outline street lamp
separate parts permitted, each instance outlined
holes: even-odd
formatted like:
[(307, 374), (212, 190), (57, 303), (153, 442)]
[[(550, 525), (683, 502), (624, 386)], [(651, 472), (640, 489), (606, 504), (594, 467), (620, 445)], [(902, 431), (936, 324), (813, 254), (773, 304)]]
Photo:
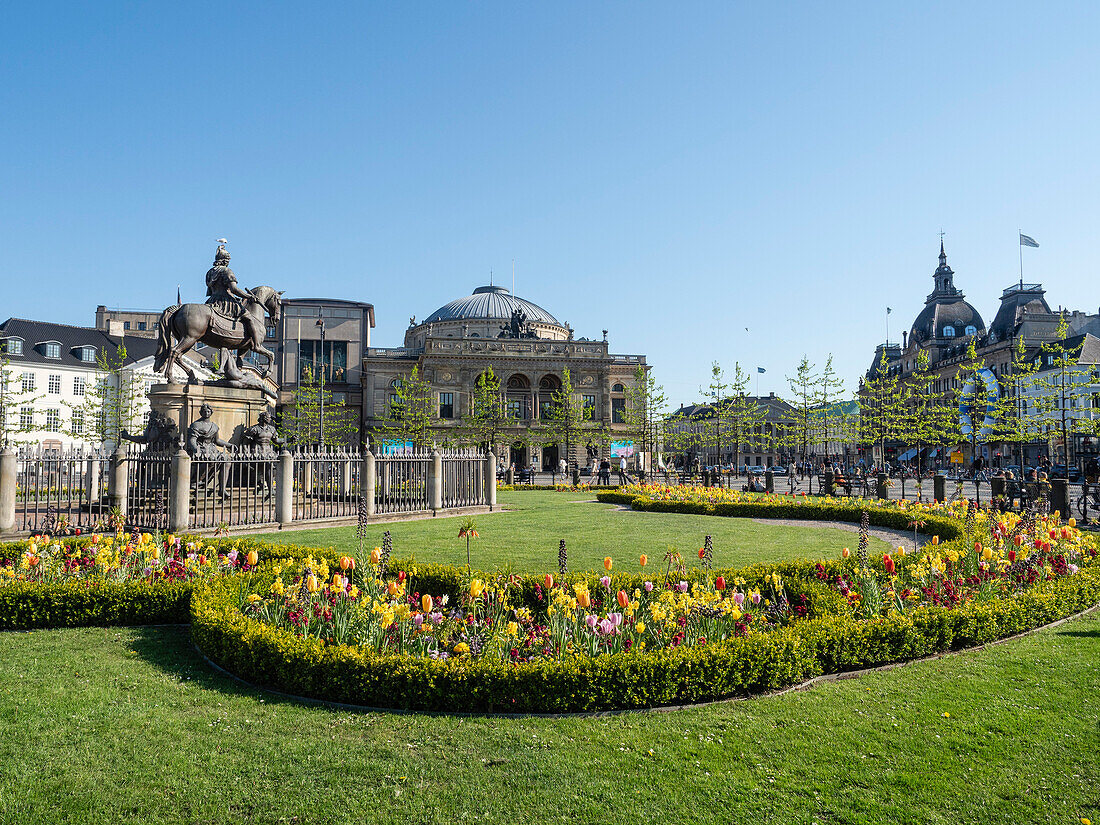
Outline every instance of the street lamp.
[(324, 425), (324, 378), (325, 322), (323, 316), (323, 310), (319, 306), (316, 324), (320, 332), (319, 380), (319, 443), (322, 450), (325, 446)]

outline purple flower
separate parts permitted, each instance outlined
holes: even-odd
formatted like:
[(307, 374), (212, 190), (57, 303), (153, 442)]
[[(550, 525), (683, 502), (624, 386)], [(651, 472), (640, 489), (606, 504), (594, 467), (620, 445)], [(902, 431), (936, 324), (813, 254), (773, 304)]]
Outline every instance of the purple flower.
[(688, 589), (688, 581), (679, 581), (678, 588), (681, 593), (686, 593)]
[(623, 620), (623, 616), (620, 612), (617, 612), (609, 614), (608, 618), (612, 620), (612, 621), (616, 627), (621, 626)]
[(443, 618), (443, 614), (438, 612), (434, 612), (429, 616), (433, 624), (438, 625), (442, 622)]
[(227, 556), (228, 560), (232, 563), (236, 562), (238, 555), (238, 551), (234, 548)]
[(416, 614), (418, 615), (413, 616), (412, 621), (415, 627), (419, 629), (423, 623), (425, 617), (421, 614)]
[(606, 588), (610, 589), (610, 577), (606, 576), (600, 577), (600, 583)]
[(733, 599), (738, 607), (742, 605), (744, 601), (744, 594), (740, 592), (734, 593)]
[(652, 591), (654, 584), (650, 581), (646, 581), (644, 584), (644, 588), (647, 593)]
[(761, 597), (759, 593), (754, 592), (751, 597), (751, 599), (754, 605), (759, 605), (761, 601)]
[(585, 622), (589, 629), (595, 629), (597, 622), (597, 616), (593, 614), (588, 614), (585, 619)]
[(599, 622), (601, 632), (605, 635), (610, 635), (615, 628), (614, 624), (609, 618), (605, 618)]
[(1068, 572), (1071, 574), (1075, 574), (1078, 572), (1079, 568), (1076, 564), (1069, 564), (1067, 567)]

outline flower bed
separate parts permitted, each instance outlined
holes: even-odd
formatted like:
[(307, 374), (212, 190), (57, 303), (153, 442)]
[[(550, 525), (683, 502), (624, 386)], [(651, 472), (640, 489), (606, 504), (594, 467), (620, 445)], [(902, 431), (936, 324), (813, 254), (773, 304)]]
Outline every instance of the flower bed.
[(498, 491), (520, 492), (533, 491), (576, 492), (590, 493), (599, 490), (617, 490), (618, 486), (595, 486), (583, 483), (578, 485), (566, 484), (554, 484), (550, 485), (542, 484), (531, 485), (527, 484), (519, 484), (509, 485), (498, 481), (497, 486)]
[[(607, 560), (604, 574), (567, 574), (564, 554), (557, 574), (515, 577), (385, 558), (379, 548), (361, 559), (298, 546), (267, 546), (247, 539), (217, 540), (130, 537), (104, 545), (102, 538), (0, 545), (0, 627), (35, 627), (191, 620), (194, 642), (210, 659), (246, 680), (298, 695), (369, 706), (419, 710), (510, 712), (579, 712), (683, 704), (777, 689), (823, 674), (874, 666), (993, 641), (1070, 615), (1100, 602), (1100, 570), (1095, 539), (1054, 518), (1039, 521), (966, 508), (890, 504), (868, 508), (860, 545), (833, 558), (713, 571), (707, 543), (688, 561), (671, 552), (662, 559)], [(785, 502), (769, 497), (706, 501), (685, 490), (684, 501), (636, 496), (632, 500), (733, 515), (723, 508), (765, 508), (754, 513), (806, 518), (809, 507), (833, 520), (861, 509), (851, 501)], [(875, 518), (934, 536), (921, 552), (868, 557), (865, 528)]]
[(312, 558), (276, 565), (251, 593), (214, 584), (197, 591), (191, 608), (195, 642), (216, 662), (246, 679), (296, 694), (369, 706), (422, 710), (545, 712), (589, 711), (688, 703), (784, 687), (820, 674), (889, 663), (995, 640), (1080, 611), (1100, 601), (1100, 581), (1095, 542), (1072, 526), (971, 512), (962, 519), (946, 508), (941, 515), (962, 538), (936, 543), (919, 555), (901, 552), (868, 558), (865, 528), (857, 553), (841, 552), (841, 559), (754, 567), (739, 571), (711, 571), (706, 546), (700, 550), (701, 566), (689, 571), (675, 553), (665, 557), (656, 576), (646, 577), (644, 556), (638, 573), (616, 574), (595, 578), (515, 577), (404, 569), (397, 563), (384, 575), (376, 557), (360, 565), (346, 556), (337, 567)]

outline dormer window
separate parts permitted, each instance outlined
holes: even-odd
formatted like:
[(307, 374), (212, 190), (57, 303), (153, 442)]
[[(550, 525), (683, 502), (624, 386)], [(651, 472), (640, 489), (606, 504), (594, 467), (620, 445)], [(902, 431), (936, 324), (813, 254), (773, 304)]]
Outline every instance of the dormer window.
[(89, 346), (84, 346), (79, 348), (78, 352), (80, 360), (86, 363), (91, 363), (96, 361), (96, 354), (95, 347)]
[(4, 343), (4, 351), (9, 354), (14, 355), (23, 355), (23, 340), (18, 338), (9, 338)]
[(953, 326), (948, 325), (948, 326), (943, 327), (942, 335), (944, 338), (948, 338), (955, 337), (956, 334), (955, 329)]
[(57, 342), (47, 342), (43, 344), (43, 353), (46, 358), (56, 359), (60, 359), (61, 355), (61, 345)]
[(965, 335), (970, 336), (976, 335), (977, 331), (976, 327), (972, 325), (968, 325), (965, 329)]

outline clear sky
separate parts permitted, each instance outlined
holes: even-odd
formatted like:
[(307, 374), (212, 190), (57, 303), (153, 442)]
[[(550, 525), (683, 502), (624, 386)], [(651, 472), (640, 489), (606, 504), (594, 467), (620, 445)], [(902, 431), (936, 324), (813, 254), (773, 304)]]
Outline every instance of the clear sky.
[(912, 322), (932, 284), (941, 228), (958, 284), (989, 322), (1001, 289), (1018, 279), (1018, 229), (1042, 244), (1025, 252), (1025, 279), (1043, 281), (1051, 304), (1098, 311), (1100, 4), (926, 3), (362, 3), (6, 3), (0, 14), (0, 314), (91, 325), (96, 304), (157, 309), (174, 302), (177, 282), (186, 300), (201, 300), (217, 236), (229, 237), (234, 268), (244, 285), (271, 284), (293, 295), (358, 298), (376, 306), (375, 344), (398, 346), (407, 323), (495, 278), (517, 290), (591, 338), (607, 327), (614, 352), (646, 354), (674, 402), (695, 400), (713, 362), (765, 368), (760, 391), (781, 391), (803, 353), (818, 363), (830, 352), (850, 387), (884, 336), (887, 305), (892, 339)]

